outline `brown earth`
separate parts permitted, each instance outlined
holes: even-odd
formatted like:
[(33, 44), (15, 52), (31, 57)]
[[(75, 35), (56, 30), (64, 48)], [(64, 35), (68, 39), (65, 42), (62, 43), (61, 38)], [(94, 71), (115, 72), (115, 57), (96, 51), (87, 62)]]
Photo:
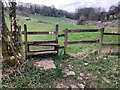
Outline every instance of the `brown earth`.
[(92, 26), (105, 27), (118, 27), (118, 24), (117, 23), (107, 22), (103, 22), (99, 23), (96, 21), (86, 21), (82, 24), (85, 25)]

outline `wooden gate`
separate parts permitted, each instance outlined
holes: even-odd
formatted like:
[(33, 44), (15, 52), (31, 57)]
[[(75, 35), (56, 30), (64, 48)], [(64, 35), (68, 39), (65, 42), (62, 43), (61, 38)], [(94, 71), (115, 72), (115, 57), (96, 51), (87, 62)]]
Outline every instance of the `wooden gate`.
[[(25, 59), (26, 59), (30, 56), (44, 54), (58, 54), (58, 45), (59, 47), (58, 42), (58, 25), (56, 25), (56, 31), (54, 32), (28, 32), (27, 30), (27, 26), (28, 25), (24, 24), (24, 30), (23, 34), (24, 32), (25, 44)], [(38, 34), (47, 34), (45, 35), (51, 34), (55, 34), (55, 40), (51, 41), (28, 41), (28, 35), (37, 35)], [(53, 46), (54, 48), (54, 50), (33, 50), (35, 51), (31, 50), (33, 51), (30, 50), (30, 46)]]

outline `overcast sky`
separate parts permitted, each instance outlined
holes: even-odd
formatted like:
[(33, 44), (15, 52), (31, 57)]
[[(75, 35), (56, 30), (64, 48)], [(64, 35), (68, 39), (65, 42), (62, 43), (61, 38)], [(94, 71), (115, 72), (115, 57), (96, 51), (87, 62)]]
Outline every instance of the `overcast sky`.
[(76, 9), (80, 7), (101, 7), (106, 9), (107, 11), (111, 5), (117, 5), (117, 4), (120, 0), (17, 0), (17, 2), (23, 2), (27, 3), (40, 4), (41, 5), (42, 4), (43, 5), (50, 6), (54, 5), (57, 9), (61, 9), (66, 10), (70, 12), (74, 12), (75, 10)]

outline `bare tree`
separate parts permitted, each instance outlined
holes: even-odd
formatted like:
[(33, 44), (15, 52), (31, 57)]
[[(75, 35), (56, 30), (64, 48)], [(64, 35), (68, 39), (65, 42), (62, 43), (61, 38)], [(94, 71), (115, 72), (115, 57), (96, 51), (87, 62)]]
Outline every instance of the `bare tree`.
[(19, 60), (23, 59), (22, 58), (22, 54), (21, 54), (19, 46), (20, 46), (18, 40), (17, 31), (16, 33), (17, 28), (16, 17), (16, 13), (15, 9), (16, 5), (16, 2), (10, 2), (11, 4), (11, 9), (10, 7), (11, 12), (10, 10), (10, 15), (9, 15), (11, 19), (11, 33), (9, 30), (6, 23), (5, 19), (4, 8), (3, 3), (2, 6), (2, 50), (3, 62), (4, 62), (10, 65), (11, 66), (12, 64), (12, 66), (14, 65), (15, 66), (20, 64)]

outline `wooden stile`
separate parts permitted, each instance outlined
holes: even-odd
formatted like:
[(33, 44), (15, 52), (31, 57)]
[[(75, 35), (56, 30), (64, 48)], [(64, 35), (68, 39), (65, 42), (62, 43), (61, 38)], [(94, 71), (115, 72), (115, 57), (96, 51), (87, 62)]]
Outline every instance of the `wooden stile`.
[(99, 47), (98, 53), (100, 54), (101, 52), (103, 39), (104, 28), (101, 28), (100, 32), (100, 36)]
[(28, 52), (27, 55), (30, 56), (43, 54), (57, 54), (59, 52), (55, 51), (47, 51), (43, 52)]
[[(27, 32), (27, 34), (35, 35), (40, 34), (55, 34), (55, 32), (49, 32), (45, 31), (47, 32), (43, 31), (45, 32)], [(24, 34), (24, 32), (21, 33)]]
[(64, 54), (67, 54), (67, 46), (68, 34), (68, 29), (65, 30), (65, 35), (64, 48)]
[(24, 24), (24, 33), (25, 45), (25, 59), (27, 60), (28, 57), (27, 54), (29, 51), (29, 49), (27, 37), (27, 26), (28, 25)]
[(55, 39), (54, 41), (29, 41), (28, 44), (31, 45), (39, 44), (48, 43), (48, 44), (51, 43), (56, 43)]

